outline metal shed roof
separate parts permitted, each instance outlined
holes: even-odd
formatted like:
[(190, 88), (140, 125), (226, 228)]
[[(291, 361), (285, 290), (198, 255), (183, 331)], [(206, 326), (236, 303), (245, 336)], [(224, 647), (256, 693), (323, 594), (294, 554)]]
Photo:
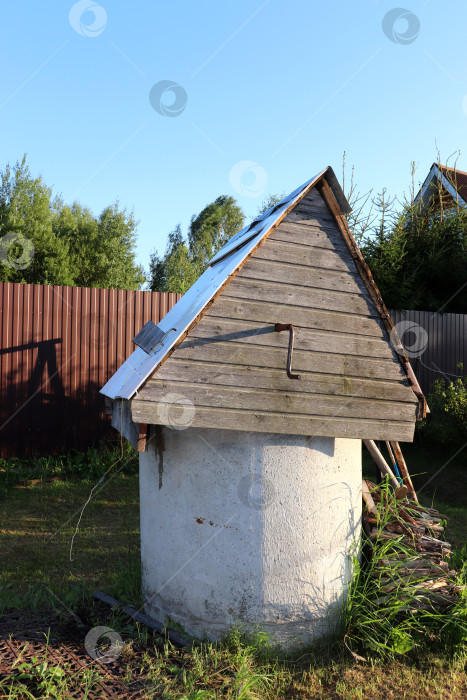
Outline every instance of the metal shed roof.
[(146, 380), (190, 327), (210, 301), (265, 236), (278, 225), (290, 210), (323, 178), (327, 181), (343, 213), (350, 212), (350, 207), (331, 167), (327, 168), (291, 193), (230, 239), (222, 249), (211, 259), (209, 267), (159, 323), (158, 327), (166, 336), (161, 343), (148, 353), (138, 346), (99, 392), (112, 399), (131, 399)]

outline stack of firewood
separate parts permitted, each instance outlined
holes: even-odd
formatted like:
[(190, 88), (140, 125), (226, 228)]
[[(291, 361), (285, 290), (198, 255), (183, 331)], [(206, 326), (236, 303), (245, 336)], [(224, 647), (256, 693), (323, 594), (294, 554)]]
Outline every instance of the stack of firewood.
[[(375, 560), (373, 568), (374, 576), (378, 578), (382, 593), (389, 594), (396, 590), (408, 604), (408, 609), (429, 609), (449, 606), (457, 602), (459, 593), (464, 588), (456, 584), (457, 572), (449, 567), (449, 560), (451, 552), (451, 544), (439, 538), (445, 530), (442, 522), (448, 519), (434, 509), (423, 507), (413, 500), (406, 498), (404, 493), (389, 495), (387, 486), (380, 487), (365, 479), (362, 485), (364, 506), (363, 527), (373, 545), (384, 540), (396, 540), (403, 545), (388, 551), (388, 557)], [(390, 597), (384, 596), (377, 601), (382, 604)]]

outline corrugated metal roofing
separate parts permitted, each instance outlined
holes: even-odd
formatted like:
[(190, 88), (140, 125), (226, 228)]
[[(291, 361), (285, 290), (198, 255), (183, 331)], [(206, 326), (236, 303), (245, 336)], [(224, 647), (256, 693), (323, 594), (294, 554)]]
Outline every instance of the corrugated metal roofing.
[(350, 207), (331, 167), (328, 167), (289, 195), (229, 240), (226, 244), (211, 260), (208, 268), (161, 321), (158, 325), (161, 331), (167, 334), (164, 342), (148, 354), (138, 347), (103, 387), (100, 392), (112, 399), (120, 398), (131, 399), (143, 383), (147, 379), (196, 319), (209, 302), (258, 244), (312, 188), (324, 177), (327, 181), (343, 213), (350, 211)]

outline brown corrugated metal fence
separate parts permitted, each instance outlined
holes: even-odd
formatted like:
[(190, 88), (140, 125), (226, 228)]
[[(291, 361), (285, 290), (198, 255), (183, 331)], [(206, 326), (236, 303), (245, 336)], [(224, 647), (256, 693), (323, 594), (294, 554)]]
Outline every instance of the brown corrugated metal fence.
[(0, 457), (61, 453), (73, 448), (83, 450), (110, 434), (109, 420), (104, 413), (104, 398), (98, 391), (134, 349), (132, 339), (148, 319), (159, 321), (181, 296), (177, 294), (8, 283), (0, 283), (1, 334), (0, 353)]
[[(467, 376), (467, 315), (450, 313), (445, 314), (423, 311), (410, 311), (390, 310), (389, 312), (404, 345), (409, 355), (410, 361), (422, 389), (426, 395), (430, 392), (436, 379), (443, 379), (450, 381), (463, 374)], [(458, 363), (463, 363), (463, 372), (457, 367)]]
[[(61, 453), (73, 448), (84, 450), (113, 433), (104, 412), (104, 399), (98, 391), (134, 349), (132, 339), (148, 319), (159, 321), (182, 295), (177, 294), (6, 283), (0, 283), (1, 334), (0, 351), (0, 457)], [(390, 314), (399, 331), (406, 329), (402, 339), (407, 348), (418, 342), (410, 359), (423, 391), (428, 394), (436, 378), (450, 379), (462, 374), (456, 365), (462, 361), (467, 374), (467, 315), (391, 310)]]

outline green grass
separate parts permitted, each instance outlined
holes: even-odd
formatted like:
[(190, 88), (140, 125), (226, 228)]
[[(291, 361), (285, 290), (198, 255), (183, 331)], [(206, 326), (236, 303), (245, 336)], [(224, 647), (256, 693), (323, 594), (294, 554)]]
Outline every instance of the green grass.
[[(0, 609), (13, 596), (18, 600), (27, 595), (31, 601), (31, 586), (40, 591), (48, 587), (59, 596), (76, 596), (100, 586), (110, 591), (125, 585), (128, 589), (126, 597), (139, 595), (140, 560), (139, 553), (139, 504), (138, 479), (133, 456), (129, 455), (121, 462), (118, 452), (101, 451), (100, 469), (96, 468), (96, 457), (93, 450), (90, 461), (80, 459), (78, 475), (75, 469), (65, 466), (61, 476), (47, 477), (43, 472), (43, 464), (22, 464), (0, 472), (0, 557), (2, 564), (0, 575)], [(102, 475), (112, 464), (116, 464), (102, 483), (95, 490), (92, 499), (84, 510), (70, 557), (71, 543), (80, 513), (92, 490)]]
[[(269, 649), (263, 637), (249, 639), (236, 630), (221, 644), (199, 643), (191, 650), (177, 650), (155, 638), (143, 627), (133, 624), (122, 614), (102, 607), (91, 600), (91, 590), (100, 588), (120, 599), (139, 605), (139, 500), (137, 475), (133, 464), (104, 483), (84, 512), (73, 550), (73, 561), (69, 561), (69, 550), (79, 510), (86, 501), (92, 488), (113, 459), (107, 454), (100, 460), (95, 454), (89, 459), (81, 458), (79, 466), (56, 462), (55, 467), (60, 473), (50, 478), (44, 465), (24, 464), (0, 472), (0, 606), (33, 608), (56, 602), (55, 595), (80, 614), (89, 626), (106, 624), (120, 632), (125, 642), (122, 659), (126, 667), (125, 679), (144, 679), (148, 697), (193, 700), (224, 698), (264, 699), (349, 698), (440, 699), (456, 700), (467, 697), (467, 680), (463, 656), (418, 647), (390, 661), (371, 659), (366, 663), (356, 663), (340, 639), (322, 641), (294, 656), (281, 656)], [(427, 505), (431, 504), (450, 517), (447, 538), (459, 549), (467, 540), (467, 482), (466, 457), (461, 453), (421, 492), (420, 500)], [(441, 467), (447, 457), (402, 446), (417, 489)], [(24, 668), (32, 677), (24, 679), (34, 691), (33, 697), (41, 697), (36, 687), (42, 682), (55, 687), (57, 698), (68, 698), (71, 679), (69, 672), (64, 677), (51, 666), (50, 672)], [(17, 681), (13, 686), (0, 686), (0, 697), (27, 697)], [(365, 457), (365, 473), (374, 480), (374, 470)]]
[[(344, 624), (346, 646), (354, 653), (363, 653), (366, 657), (391, 661), (398, 655), (413, 651), (419, 655), (433, 650), (440, 651), (454, 658), (467, 658), (467, 594), (461, 593), (455, 596), (455, 604), (445, 609), (428, 601), (427, 591), (419, 587), (432, 578), (432, 573), (412, 572), (410, 580), (405, 577), (407, 562), (419, 560), (420, 555), (410, 537), (401, 535), (391, 539), (379, 537), (372, 541), (364, 536), (362, 563), (355, 559), (354, 566), (355, 575), (351, 593), (347, 599)], [(381, 500), (375, 504), (378, 532), (383, 531), (392, 520), (397, 509), (397, 502), (393, 491), (386, 479), (378, 490)], [(454, 583), (464, 586), (467, 582), (467, 565), (463, 562)], [(405, 509), (412, 514), (409, 505)]]

